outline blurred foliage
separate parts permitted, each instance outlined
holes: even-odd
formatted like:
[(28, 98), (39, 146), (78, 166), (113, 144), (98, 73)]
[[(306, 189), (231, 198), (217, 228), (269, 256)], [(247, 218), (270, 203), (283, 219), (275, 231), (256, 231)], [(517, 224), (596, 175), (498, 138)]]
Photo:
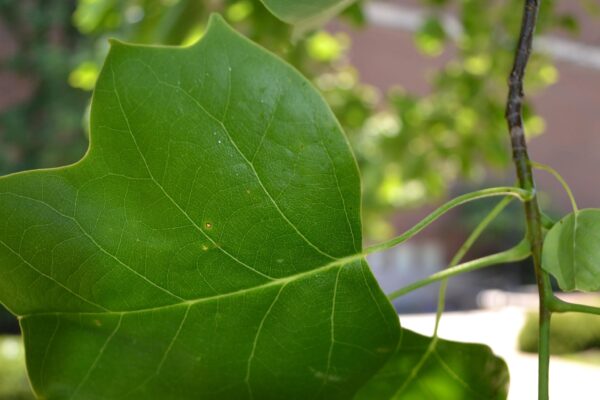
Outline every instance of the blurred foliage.
[(32, 87), (32, 92), (27, 100), (0, 113), (0, 173), (64, 164), (80, 157), (87, 146), (82, 133), (82, 117), (89, 94), (71, 88), (67, 81), (70, 70), (76, 66), (89, 41), (81, 36), (70, 22), (75, 2), (56, 0), (35, 1), (31, 0), (0, 0), (0, 15), (4, 26), (16, 43), (16, 49), (10, 56), (0, 61), (0, 67), (3, 73), (11, 73), (18, 77), (24, 77)]
[(21, 338), (18, 336), (0, 336), (0, 399), (5, 400), (33, 400), (34, 397), (30, 388), (26, 372), (24, 350)]
[[(430, 79), (431, 88), (429, 94), (419, 95), (407, 92), (401, 88), (394, 88), (388, 93), (384, 112), (369, 116), (359, 135), (353, 135), (353, 140), (363, 170), (365, 193), (366, 212), (380, 212), (381, 208), (406, 207), (422, 204), (424, 199), (435, 199), (445, 194), (449, 186), (459, 178), (478, 183), (485, 178), (485, 169), (508, 167), (511, 155), (508, 144), (504, 112), (507, 89), (507, 75), (510, 70), (521, 16), (522, 1), (486, 2), (475, 0), (427, 0), (429, 13), (420, 29), (415, 34), (415, 45), (425, 55), (436, 57), (446, 51), (453, 56), (441, 69), (433, 73)], [(547, 57), (535, 52), (531, 61), (526, 83), (528, 94), (556, 82), (559, 73)], [(577, 21), (570, 15), (559, 15), (555, 10), (555, 1), (546, 1), (539, 18), (538, 34), (550, 29), (563, 28), (572, 30)], [(545, 127), (544, 119), (535, 115), (530, 105), (524, 106), (526, 131), (531, 136), (542, 134)], [(449, 8), (454, 10), (459, 23), (448, 23)], [(377, 118), (377, 122), (370, 123), (372, 118)]]
[[(410, 207), (439, 199), (453, 182), (460, 178), (481, 181), (487, 168), (504, 168), (510, 159), (505, 123), (503, 118), (507, 73), (510, 69), (520, 17), (521, 0), (510, 0), (492, 3), (475, 0), (422, 0), (427, 15), (414, 37), (415, 46), (424, 54), (433, 57), (449, 51), (453, 58), (431, 77), (431, 89), (427, 95), (418, 95), (396, 88), (384, 94), (361, 82), (357, 72), (349, 62), (350, 37), (344, 32), (318, 31), (294, 41), (292, 28), (272, 16), (258, 0), (0, 0), (0, 16), (17, 42), (17, 50), (11, 59), (2, 61), (2, 68), (29, 78), (34, 84), (34, 92), (27, 101), (0, 113), (0, 173), (65, 164), (77, 160), (87, 147), (81, 115), (86, 114), (90, 94), (108, 49), (108, 37), (134, 42), (173, 45), (189, 45), (201, 37), (211, 12), (219, 12), (237, 29), (254, 41), (283, 57), (317, 85), (331, 106), (349, 136), (363, 175), (366, 237), (377, 239), (390, 234), (385, 215), (394, 209)], [(557, 69), (544, 57), (535, 53), (528, 73), (527, 90), (548, 86), (558, 79)], [(539, 32), (558, 27), (571, 32), (577, 32), (577, 21), (570, 15), (555, 12), (555, 1), (546, 1), (540, 15)], [(531, 136), (544, 131), (544, 121), (526, 105), (526, 129)], [(366, 23), (361, 4), (357, 3), (344, 12), (341, 19), (355, 26)], [(445, 15), (450, 7), (460, 23), (448, 25)]]
[[(550, 338), (550, 348), (551, 354), (561, 355), (575, 353), (591, 349), (600, 349), (600, 316), (576, 313), (569, 313), (567, 314), (554, 314), (552, 317), (552, 322)], [(519, 350), (526, 352), (536, 353), (538, 348), (538, 317), (537, 313), (529, 313), (527, 317), (518, 339), (518, 344)]]

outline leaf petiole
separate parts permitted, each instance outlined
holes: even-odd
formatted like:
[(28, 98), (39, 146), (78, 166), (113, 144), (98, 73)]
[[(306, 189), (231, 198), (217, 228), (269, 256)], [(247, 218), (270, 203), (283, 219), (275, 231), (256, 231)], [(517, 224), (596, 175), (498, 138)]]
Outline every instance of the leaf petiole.
[(580, 304), (572, 303), (564, 301), (554, 296), (551, 300), (547, 301), (547, 305), (552, 312), (562, 313), (571, 312), (576, 312), (590, 314), (600, 315), (600, 307), (597, 307)]
[[(462, 259), (482, 233), (489, 225), (506, 207), (513, 198), (510, 196), (506, 196), (484, 217), (471, 233), (456, 253), (447, 268), (451, 268), (459, 264)], [(448, 279), (444, 279), (441, 284), (438, 296), (438, 306), (436, 314), (435, 326), (433, 336), (437, 337), (441, 316), (445, 307), (445, 298), (448, 281)]]
[(564, 178), (553, 168), (547, 165), (532, 161), (530, 161), (532, 167), (541, 170), (545, 171), (551, 174), (562, 186), (569, 198), (573, 209), (574, 213), (578, 213), (578, 207), (575, 200), (574, 196), (569, 186)]
[(523, 239), (520, 243), (510, 249), (491, 255), (463, 263), (431, 275), (424, 279), (415, 282), (409, 285), (395, 291), (388, 295), (388, 299), (392, 300), (427, 285), (450, 277), (490, 266), (512, 262), (520, 261), (528, 257), (531, 253), (529, 244), (527, 240)]
[(496, 187), (494, 188), (489, 188), (476, 191), (459, 196), (447, 202), (435, 210), (403, 234), (385, 242), (368, 247), (363, 252), (364, 255), (386, 250), (404, 242), (412, 237), (450, 210), (460, 205), (476, 200), (489, 197), (502, 196), (513, 196), (523, 201), (529, 201), (535, 194), (531, 191), (514, 187)]

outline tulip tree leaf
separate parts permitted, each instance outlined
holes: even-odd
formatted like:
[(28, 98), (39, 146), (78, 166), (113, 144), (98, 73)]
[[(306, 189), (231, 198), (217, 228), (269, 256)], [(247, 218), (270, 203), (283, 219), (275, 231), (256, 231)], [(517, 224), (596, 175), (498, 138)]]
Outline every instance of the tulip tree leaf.
[(113, 43), (92, 98), (90, 149), (84, 158), (72, 166), (14, 174), (0, 179), (0, 301), (21, 319), (31, 383), (39, 398), (56, 399), (347, 399), (385, 363), (397, 346), (400, 331), (397, 315), (379, 288), (364, 260), (357, 255), (361, 250), (360, 183), (356, 163), (337, 121), (315, 89), (292, 68), (231, 30), (219, 17), (213, 17), (204, 39), (190, 48), (148, 47)]
[(456, 400), (472, 399), (491, 400), (507, 399), (509, 376), (507, 365), (502, 359), (494, 355), (489, 347), (481, 344), (463, 343), (428, 337), (403, 329), (401, 343), (396, 353), (380, 371), (358, 393), (354, 400), (412, 400), (433, 399)]
[(577, 290), (582, 291), (595, 291), (600, 290), (600, 209), (585, 209), (569, 214), (554, 225), (547, 235), (544, 241), (542, 260), (542, 268), (556, 278), (561, 289), (567, 291)]

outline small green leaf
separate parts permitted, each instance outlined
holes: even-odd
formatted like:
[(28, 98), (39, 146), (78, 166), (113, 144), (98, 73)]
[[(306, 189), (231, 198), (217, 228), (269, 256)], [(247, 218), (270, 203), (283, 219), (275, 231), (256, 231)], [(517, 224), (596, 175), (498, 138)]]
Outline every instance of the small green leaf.
[(231, 30), (219, 17), (213, 18), (203, 40), (187, 48), (149, 47), (113, 43), (95, 89), (91, 113), (91, 143), (87, 155), (73, 166), (11, 175), (0, 179), (0, 301), (21, 319), (31, 383), (39, 397), (53, 399), (347, 399), (384, 364), (396, 348), (400, 331), (397, 315), (377, 285), (365, 261), (356, 255), (361, 253), (360, 184), (356, 163), (337, 121), (315, 89), (291, 67)]
[(506, 363), (500, 358), (494, 355), (489, 347), (481, 344), (463, 343), (427, 337), (403, 328), (401, 343), (396, 353), (371, 381), (360, 390), (354, 400), (415, 400), (430, 399), (461, 400), (470, 399), (493, 400), (505, 399), (508, 393), (509, 375)]
[(554, 225), (547, 235), (544, 241), (542, 260), (542, 268), (556, 278), (561, 289), (567, 291), (577, 290), (582, 291), (593, 291), (600, 290), (600, 209), (586, 209), (569, 214)]
[(314, 28), (318, 27), (342, 11), (357, 0), (261, 0), (270, 11), (278, 18), (285, 22), (296, 26), (297, 36)]

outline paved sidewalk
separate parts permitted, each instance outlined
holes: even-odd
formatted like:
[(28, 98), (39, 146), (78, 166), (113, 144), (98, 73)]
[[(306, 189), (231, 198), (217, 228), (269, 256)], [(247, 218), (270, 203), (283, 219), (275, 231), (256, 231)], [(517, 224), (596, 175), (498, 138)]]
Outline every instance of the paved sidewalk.
[[(491, 347), (496, 354), (503, 357), (509, 366), (511, 381), (509, 396), (509, 400), (533, 400), (537, 398), (537, 357), (532, 354), (522, 353), (517, 350), (517, 337), (524, 322), (526, 311), (522, 308), (509, 307), (496, 310), (472, 311), (468, 312), (446, 312), (442, 317), (439, 333), (441, 338), (459, 341), (484, 343)], [(600, 367), (583, 363), (568, 361), (558, 357), (552, 357), (550, 371), (550, 399), (555, 400), (600, 400)], [(435, 314), (400, 315), (402, 326), (422, 334), (431, 335), (433, 331)]]

